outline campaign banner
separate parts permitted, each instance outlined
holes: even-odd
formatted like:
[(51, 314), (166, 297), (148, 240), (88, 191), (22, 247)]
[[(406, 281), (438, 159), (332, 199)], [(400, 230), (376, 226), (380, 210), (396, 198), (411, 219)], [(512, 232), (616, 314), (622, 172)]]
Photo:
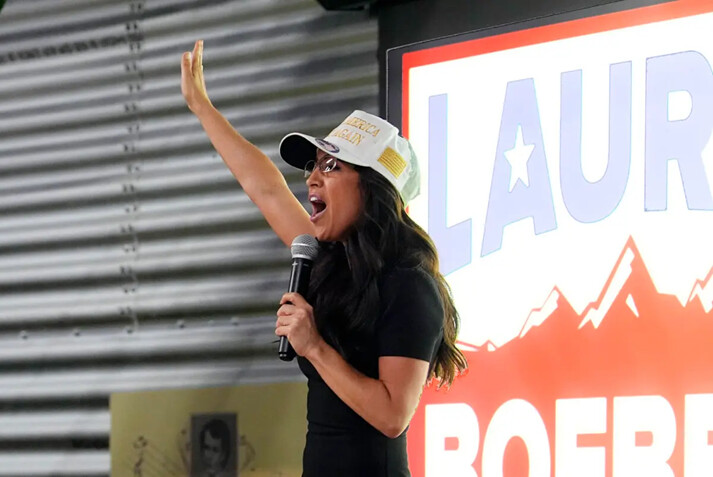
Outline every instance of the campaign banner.
[(713, 1), (681, 0), (576, 18), (547, 19), (548, 23), (460, 41), (457, 37), (435, 46), (420, 45), (401, 54), (402, 128), (419, 156), (423, 178), (421, 195), (410, 204), (410, 215), (425, 227), (438, 247), (442, 270), (452, 288), (462, 323), (459, 341), (468, 358), (470, 370), (448, 391), (427, 389), (409, 430), (409, 452), (413, 477), (575, 476), (580, 477), (671, 476), (700, 477), (713, 475), (713, 194), (713, 69)]

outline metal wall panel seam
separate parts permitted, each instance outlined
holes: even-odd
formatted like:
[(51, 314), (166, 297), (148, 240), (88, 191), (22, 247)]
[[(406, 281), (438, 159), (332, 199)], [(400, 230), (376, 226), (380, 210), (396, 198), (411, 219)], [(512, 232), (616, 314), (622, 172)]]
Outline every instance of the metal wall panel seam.
[[(259, 52), (267, 59), (275, 55), (284, 56), (287, 52), (316, 50), (314, 44), (323, 44), (326, 37), (332, 39), (326, 44), (336, 46), (345, 41), (342, 37), (349, 37), (374, 29), (375, 25), (368, 26), (356, 23), (341, 25), (339, 29), (323, 21), (323, 14), (312, 10), (298, 15), (292, 14), (275, 17), (268, 26), (262, 21), (238, 21), (236, 25), (227, 26), (223, 23), (201, 25), (185, 24), (179, 36), (175, 30), (165, 32), (149, 18), (146, 22), (145, 33), (148, 56), (156, 66), (166, 65), (177, 50), (176, 43), (185, 48), (191, 49), (193, 39), (202, 39), (213, 48), (206, 50), (212, 60), (219, 64), (225, 64), (225, 60), (233, 56), (241, 56), (256, 57)], [(298, 48), (293, 43), (296, 37), (305, 40), (304, 48)], [(317, 31), (309, 31), (305, 25), (313, 24)]]
[(86, 410), (82, 411), (26, 412), (0, 412), (0, 440), (17, 439), (24, 440), (39, 437), (51, 438), (107, 436), (110, 429), (110, 415), (108, 410)]
[(123, 157), (125, 153), (120, 143), (108, 143), (100, 145), (92, 145), (72, 150), (70, 155), (66, 150), (54, 150), (26, 153), (16, 153), (11, 156), (0, 157), (0, 173), (8, 173), (18, 171), (26, 172), (36, 170), (40, 168), (47, 170), (67, 169), (73, 166), (80, 166), (84, 164), (95, 164), (115, 163)]
[[(117, 83), (113, 84), (101, 82), (75, 91), (68, 91), (58, 96), (49, 87), (46, 94), (26, 94), (16, 88), (10, 90), (6, 97), (0, 97), (0, 113), (20, 118), (33, 115), (40, 116), (45, 113), (58, 112), (65, 112), (77, 107), (102, 105), (112, 107), (122, 107), (128, 95), (125, 84)], [(11, 80), (15, 82), (23, 80), (20, 78)]]
[[(137, 308), (142, 314), (158, 316), (187, 316), (212, 310), (229, 310), (251, 309), (274, 310), (285, 284), (276, 285), (274, 279), (256, 277), (249, 285), (234, 277), (229, 275), (219, 281), (198, 280), (193, 282), (177, 279), (160, 284), (152, 282), (148, 283), (139, 290), (140, 304)], [(27, 292), (23, 294), (3, 295), (3, 305), (0, 311), (3, 329), (13, 324), (24, 326), (38, 324), (68, 327), (83, 323), (82, 318), (88, 319), (94, 316), (97, 324), (104, 319), (116, 323), (123, 316), (122, 307), (125, 302), (122, 291), (115, 286), (84, 287), (83, 294), (80, 289), (68, 291)], [(92, 298), (86, 298), (86, 293), (92, 293)]]
[(26, 191), (51, 187), (54, 188), (74, 186), (93, 183), (95, 181), (107, 181), (124, 175), (124, 167), (119, 164), (101, 164), (99, 165), (88, 165), (70, 170), (63, 170), (47, 171), (37, 170), (5, 175), (0, 175), (0, 194), (14, 193), (20, 191)]
[(41, 399), (105, 397), (112, 393), (168, 389), (175, 388), (180, 382), (180, 387), (205, 387), (223, 385), (255, 384), (269, 382), (305, 381), (295, 363), (275, 362), (274, 355), (259, 358), (241, 359), (233, 358), (201, 361), (195, 361), (177, 366), (173, 364), (155, 364), (142, 366), (138, 365), (131, 367), (103, 366), (84, 367), (80, 370), (39, 371), (30, 377), (25, 373), (10, 372), (0, 375), (0, 402), (19, 399)]
[(30, 270), (58, 264), (65, 264), (70, 265), (78, 263), (89, 263), (116, 260), (124, 253), (116, 247), (112, 246), (86, 246), (79, 249), (66, 250), (34, 251), (27, 252), (11, 251), (0, 254), (0, 270), (4, 271), (17, 269), (21, 267)]
[(69, 9), (84, 9), (95, 4), (115, 4), (117, 0), (62, 0), (61, 4), (55, 0), (7, 0), (6, 5), (10, 13), (9, 17), (12, 19), (22, 16), (31, 16), (35, 15), (40, 11), (52, 14), (52, 8)]
[[(52, 13), (48, 11), (41, 14), (28, 15), (23, 18), (13, 17), (13, 9), (11, 5), (7, 5), (3, 12), (2, 23), (0, 23), (0, 41), (9, 47), (21, 49), (27, 44), (40, 38), (54, 40), (74, 41), (79, 35), (88, 31), (99, 31), (108, 32), (112, 27), (124, 23), (130, 16), (125, 3), (121, 2), (103, 6), (99, 5), (91, 9), (76, 11), (62, 11), (64, 0), (55, 3), (60, 7), (59, 11)], [(32, 58), (26, 54), (19, 59), (28, 59)]]
[[(289, 253), (270, 231), (268, 237), (252, 239), (252, 243), (247, 244), (233, 239), (235, 234), (215, 236), (204, 236), (196, 235), (172, 240), (166, 239), (142, 242), (142, 257), (136, 268), (140, 270), (152, 268), (156, 270), (171, 269), (176, 263), (188, 265), (208, 254), (222, 256), (224, 260), (259, 260), (269, 264), (272, 260), (280, 260), (286, 263), (289, 259)], [(80, 266), (100, 267), (107, 263), (119, 263), (124, 253), (115, 247), (88, 247), (73, 253), (66, 251), (43, 253), (38, 252), (9, 254), (0, 255), (0, 274), (38, 271), (65, 270)], [(268, 230), (259, 230), (260, 233)]]
[[(263, 296), (266, 290), (274, 289), (276, 281), (284, 286), (284, 274), (267, 269), (259, 273), (241, 274), (226, 277), (204, 278), (195, 281), (175, 279), (168, 282), (149, 282), (138, 291), (143, 298), (142, 303), (164, 306), (169, 305), (165, 300), (171, 300), (176, 305), (190, 301), (200, 300), (204, 302), (223, 299), (230, 296), (231, 290), (238, 297), (245, 299), (252, 293), (259, 293), (255, 296)], [(59, 312), (69, 315), (71, 310), (80, 311), (101, 303), (105, 306), (122, 302), (122, 291), (108, 285), (95, 285), (72, 291), (58, 290), (35, 291), (24, 293), (2, 295), (0, 307), (4, 321), (8, 321), (12, 315), (23, 310), (43, 310)]]
[(7, 0), (3, 16), (14, 29), (38, 28), (51, 24), (51, 19), (56, 19), (56, 23), (68, 22), (74, 22), (78, 19), (85, 20), (97, 19), (110, 14), (118, 15), (126, 13), (125, 5), (114, 0), (85, 0), (81, 1), (71, 0), (63, 0), (59, 2), (55, 0), (47, 0), (43, 2), (36, 0)]
[[(146, 10), (147, 29), (155, 34), (160, 31), (175, 32), (179, 31), (192, 35), (197, 27), (224, 26), (235, 28), (245, 21), (264, 24), (264, 28), (269, 28), (272, 20), (287, 15), (297, 15), (305, 10), (317, 13), (315, 2), (308, 0), (243, 0), (239, 2), (214, 2), (198, 9), (174, 9), (170, 12), (171, 6), (161, 5), (157, 2), (151, 1)], [(159, 14), (163, 11), (167, 14)]]
[(75, 477), (92, 477), (100, 475), (109, 475), (109, 455), (106, 451), (94, 450), (57, 451), (51, 452), (29, 451), (0, 451), (0, 477), (36, 477), (41, 475)]
[(126, 52), (125, 45), (116, 50), (123, 53), (123, 58), (119, 58), (111, 64), (95, 64), (86, 59), (74, 69), (65, 71), (53, 69), (43, 74), (39, 71), (22, 74), (22, 83), (18, 85), (16, 75), (0, 75), (0, 92), (9, 95), (15, 92), (24, 92), (23, 96), (35, 97), (46, 96), (54, 96), (59, 92), (67, 92), (67, 90), (78, 90), (85, 89), (87, 85), (123, 84), (124, 76), (131, 76), (131, 71), (126, 69), (124, 63), (131, 60), (133, 55)]
[[(70, 34), (64, 34), (53, 37), (46, 34), (41, 37), (42, 43), (38, 45), (38, 39), (12, 42), (6, 40), (0, 50), (0, 65), (4, 65), (0, 78), (22, 78), (29, 75), (48, 75), (64, 71), (70, 71), (85, 68), (89, 65), (111, 67), (121, 63), (127, 56), (126, 44), (133, 39), (134, 35), (128, 32), (124, 23), (109, 25), (109, 29), (92, 29)], [(76, 79), (77, 84), (85, 84), (84, 79), (80, 75)], [(0, 20), (0, 28), (3, 27), (5, 9)]]
[(200, 351), (210, 355), (227, 353), (244, 356), (249, 349), (270, 347), (275, 340), (274, 331), (274, 320), (270, 317), (264, 317), (227, 321), (221, 324), (199, 326), (195, 324), (187, 328), (185, 322), (176, 325), (175, 329), (142, 329), (135, 333), (125, 333), (116, 328), (105, 336), (91, 335), (82, 335), (82, 330), (78, 328), (79, 333), (67, 333), (48, 337), (41, 334), (31, 335), (26, 339), (2, 338), (0, 352), (3, 368), (22, 362), (55, 363), (59, 360), (65, 363), (69, 360), (106, 360), (110, 358), (134, 359), (140, 357), (193, 355)]

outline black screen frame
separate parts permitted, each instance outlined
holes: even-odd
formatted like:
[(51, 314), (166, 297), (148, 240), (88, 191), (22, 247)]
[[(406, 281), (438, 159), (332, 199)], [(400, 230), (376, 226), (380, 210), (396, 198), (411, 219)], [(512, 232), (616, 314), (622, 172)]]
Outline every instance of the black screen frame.
[(386, 53), (386, 82), (385, 107), (386, 119), (400, 130), (403, 130), (402, 105), (403, 90), (402, 61), (404, 54), (488, 37), (576, 20), (593, 17), (667, 3), (674, 3), (678, 0), (623, 0), (619, 2), (589, 7), (563, 12), (557, 12), (536, 18), (488, 27), (476, 30), (413, 43), (388, 49)]

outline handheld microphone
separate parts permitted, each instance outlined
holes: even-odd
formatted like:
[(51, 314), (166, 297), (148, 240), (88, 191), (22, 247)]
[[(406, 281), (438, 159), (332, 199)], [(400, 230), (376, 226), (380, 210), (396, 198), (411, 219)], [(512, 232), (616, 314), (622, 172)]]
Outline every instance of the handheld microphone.
[[(319, 252), (319, 248), (317, 240), (312, 236), (308, 234), (304, 234), (295, 237), (291, 245), (292, 265), (290, 279), (288, 288), (288, 292), (296, 292), (305, 297), (308, 291), (311, 271), (313, 262), (317, 257)], [(286, 361), (292, 361), (296, 355), (286, 336), (281, 336), (279, 342), (278, 355), (281, 360)]]

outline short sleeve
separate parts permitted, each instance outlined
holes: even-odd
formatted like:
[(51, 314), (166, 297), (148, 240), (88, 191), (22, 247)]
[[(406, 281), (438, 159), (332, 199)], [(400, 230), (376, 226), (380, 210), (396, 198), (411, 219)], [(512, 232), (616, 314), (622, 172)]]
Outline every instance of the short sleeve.
[(399, 356), (420, 359), (430, 362), (443, 336), (443, 307), (435, 280), (422, 269), (395, 269), (384, 277), (381, 288), (382, 315), (377, 326), (377, 356)]

